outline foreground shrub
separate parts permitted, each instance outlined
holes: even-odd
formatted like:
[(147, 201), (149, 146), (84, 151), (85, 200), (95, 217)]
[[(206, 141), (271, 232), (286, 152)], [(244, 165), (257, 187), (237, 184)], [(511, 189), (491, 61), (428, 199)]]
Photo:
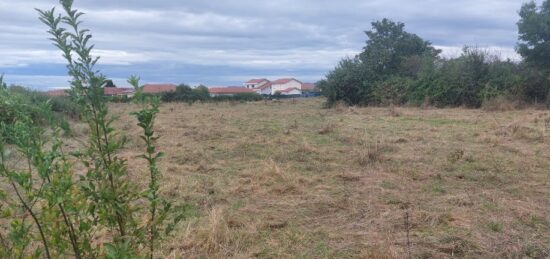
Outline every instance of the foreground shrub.
[[(109, 115), (107, 100), (103, 95), (103, 88), (108, 82), (94, 67), (98, 59), (89, 55), (93, 47), (88, 44), (91, 35), (88, 31), (80, 28), (82, 13), (72, 8), (72, 0), (61, 0), (65, 15), (57, 15), (54, 10), (40, 11), (40, 18), (48, 27), (54, 43), (62, 52), (68, 63), (68, 69), (71, 76), (71, 99), (77, 106), (82, 118), (89, 126), (88, 141), (83, 149), (69, 154), (64, 150), (65, 144), (60, 135), (62, 125), (53, 116), (51, 102), (46, 102), (44, 107), (40, 107), (35, 111), (46, 123), (46, 127), (36, 121), (32, 114), (25, 111), (25, 103), (20, 99), (2, 99), (2, 105), (10, 107), (13, 114), (0, 124), (0, 177), (10, 187), (10, 191), (0, 191), (0, 210), (1, 220), (7, 224), (0, 224), (0, 256), (18, 258), (64, 258), (68, 257), (83, 258), (153, 258), (156, 248), (182, 218), (172, 210), (172, 204), (159, 196), (161, 174), (156, 163), (163, 155), (156, 150), (155, 143), (158, 138), (154, 131), (154, 123), (158, 108), (158, 100), (149, 102), (142, 98), (138, 102), (142, 109), (134, 113), (143, 132), (142, 137), (146, 145), (145, 151), (141, 158), (147, 160), (149, 184), (146, 189), (140, 191), (139, 184), (128, 176), (127, 161), (117, 154), (125, 145), (125, 138), (120, 136), (112, 125), (115, 118)], [(13, 161), (14, 157), (25, 162), (23, 167)], [(133, 77), (128, 81), (137, 87), (137, 78)], [(0, 91), (7, 91), (3, 86)]]

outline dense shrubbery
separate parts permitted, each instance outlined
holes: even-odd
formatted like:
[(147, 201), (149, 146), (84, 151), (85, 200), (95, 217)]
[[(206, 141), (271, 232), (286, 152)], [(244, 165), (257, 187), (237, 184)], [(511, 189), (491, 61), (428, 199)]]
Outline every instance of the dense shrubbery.
[(221, 101), (240, 101), (244, 102), (253, 101), (259, 101), (264, 99), (261, 95), (254, 93), (239, 93), (229, 96), (219, 96), (211, 97), (209, 100), (216, 102)]
[(176, 88), (176, 92), (167, 93), (162, 96), (162, 100), (166, 102), (186, 102), (191, 103), (199, 101), (207, 101), (210, 97), (208, 90), (205, 86), (200, 86), (196, 88), (192, 88), (185, 84), (181, 84)]
[[(439, 57), (439, 51), (433, 48), (430, 43), (413, 34), (404, 31), (404, 24), (385, 20), (372, 23), (373, 30), (366, 32), (369, 38), (363, 52), (356, 57), (342, 60), (337, 67), (328, 74), (326, 78), (318, 83), (327, 99), (329, 106), (341, 101), (350, 105), (374, 105), (397, 104), (480, 107), (484, 103), (496, 98), (532, 103), (550, 102), (550, 85), (548, 69), (526, 62), (514, 62), (510, 60), (503, 60), (489, 51), (479, 48), (465, 47), (459, 57), (447, 59)], [(529, 51), (529, 59), (536, 59), (533, 53)], [(525, 50), (522, 44), (520, 49)], [(530, 3), (527, 7), (532, 8)], [(550, 8), (550, 4), (545, 4)]]
[[(40, 12), (40, 20), (48, 26), (51, 39), (63, 53), (71, 80), (71, 99), (54, 99), (47, 101), (44, 97), (18, 87), (6, 88), (0, 77), (0, 178), (3, 187), (0, 192), (0, 258), (153, 258), (161, 242), (174, 228), (176, 223), (183, 219), (187, 206), (175, 207), (159, 193), (161, 174), (157, 164), (162, 155), (155, 146), (158, 137), (154, 130), (154, 123), (158, 110), (158, 99), (151, 100), (141, 97), (134, 99), (141, 109), (134, 114), (138, 126), (143, 130), (144, 152), (139, 158), (146, 161), (147, 177), (141, 177), (138, 181), (129, 175), (126, 158), (118, 154), (125, 147), (126, 139), (112, 126), (115, 119), (109, 112), (103, 88), (110, 82), (94, 67), (98, 59), (90, 55), (93, 48), (89, 43), (91, 36), (88, 30), (80, 28), (82, 13), (72, 8), (73, 0), (59, 0), (65, 13), (57, 14), (54, 9)], [(87, 138), (77, 150), (65, 150), (67, 146), (60, 134), (65, 126), (52, 114), (52, 109), (71, 110), (71, 105), (89, 127)], [(138, 79), (132, 76), (128, 82), (138, 89)], [(146, 187), (139, 188), (144, 179), (148, 179)]]
[(67, 97), (49, 97), (45, 96), (39, 92), (33, 91), (23, 87), (17, 86), (1, 87), (0, 96), (0, 122), (7, 123), (13, 123), (18, 116), (27, 116), (37, 123), (42, 121), (42, 115), (40, 110), (47, 106), (50, 109), (54, 112), (53, 116), (60, 121), (63, 121), (67, 119), (80, 119), (80, 112), (78, 106)]
[(261, 95), (254, 93), (241, 93), (232, 95), (220, 96), (211, 97), (207, 87), (201, 85), (200, 87), (192, 88), (186, 84), (182, 84), (176, 87), (176, 92), (165, 93), (162, 97), (162, 101), (169, 102), (184, 102), (188, 103), (201, 102), (207, 102), (230, 101), (258, 101), (263, 99)]

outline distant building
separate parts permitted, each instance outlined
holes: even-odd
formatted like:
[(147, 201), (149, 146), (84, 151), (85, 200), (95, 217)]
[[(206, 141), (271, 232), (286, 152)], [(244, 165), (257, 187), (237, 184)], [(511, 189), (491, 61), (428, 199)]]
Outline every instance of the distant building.
[(46, 92), (45, 93), (46, 96), (52, 97), (69, 96), (69, 93), (66, 91), (69, 89), (53, 89), (55, 90), (50, 90)]
[(269, 83), (269, 80), (265, 79), (252, 79), (244, 83), (244, 87), (247, 88), (258, 88)]
[(174, 84), (145, 84), (143, 87), (143, 93), (146, 94), (160, 94), (172, 92), (176, 92), (176, 89), (178, 87)]
[(105, 87), (104, 90), (104, 95), (107, 96), (122, 96), (131, 97), (133, 96), (135, 91), (134, 90), (133, 88), (127, 88), (109, 87)]
[(310, 83), (303, 83), (298, 80), (294, 78), (283, 78), (274, 81), (270, 81), (266, 79), (252, 79), (248, 81), (243, 84), (245, 88), (249, 89), (253, 89), (257, 93), (263, 95), (274, 95), (278, 93), (282, 95), (301, 95), (305, 92), (311, 92), (318, 91), (314, 84)]
[(232, 96), (236, 94), (247, 93), (254, 93), (256, 92), (252, 89), (251, 89), (244, 87), (232, 86), (234, 87), (214, 87), (208, 88), (208, 90), (210, 94), (210, 96), (214, 97), (219, 96)]
[(311, 83), (303, 83), (301, 87), (303, 92), (318, 92), (319, 90), (318, 88), (315, 84)]
[(272, 94), (281, 93), (279, 94), (286, 95), (301, 95), (302, 93), (301, 87), (303, 83), (293, 78), (285, 78), (283, 79), (279, 79), (272, 82), (271, 90)]

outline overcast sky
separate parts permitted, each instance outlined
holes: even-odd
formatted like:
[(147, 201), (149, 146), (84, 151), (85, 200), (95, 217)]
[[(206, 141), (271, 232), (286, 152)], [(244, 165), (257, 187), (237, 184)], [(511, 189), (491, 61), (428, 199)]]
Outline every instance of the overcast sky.
[[(524, 1), (520, 0), (301, 0), (220, 0), (216, 1), (196, 0), (76, 0), (74, 5), (85, 13), (83, 26), (92, 30), (96, 53), (101, 56), (100, 70), (121, 86), (127, 85), (124, 78), (133, 74), (141, 76), (143, 82), (164, 82), (198, 84), (213, 86), (239, 85), (247, 79), (258, 77), (273, 79), (280, 77), (294, 77), (305, 82), (314, 82), (322, 78), (341, 58), (357, 54), (365, 44), (366, 38), (364, 31), (370, 29), (371, 22), (385, 17), (406, 23), (406, 30), (417, 34), (442, 49), (447, 56), (457, 55), (464, 44), (492, 48), (503, 56), (517, 59), (514, 49), (517, 38), (517, 12)], [(58, 2), (53, 0), (0, 0), (0, 71), (8, 82), (42, 89), (66, 86), (68, 80), (61, 54), (47, 40), (46, 27), (38, 21), (35, 8), (51, 8)]]

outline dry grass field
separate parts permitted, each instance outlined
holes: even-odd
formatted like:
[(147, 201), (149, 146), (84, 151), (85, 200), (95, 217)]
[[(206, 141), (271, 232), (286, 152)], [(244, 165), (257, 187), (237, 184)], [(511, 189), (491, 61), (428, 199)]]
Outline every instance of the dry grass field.
[[(163, 172), (163, 192), (177, 203), (191, 203), (190, 218), (180, 226), (174, 238), (163, 247), (164, 257), (171, 258), (405, 258), (410, 254), (414, 258), (521, 258), (550, 256), (550, 112), (532, 109), (503, 112), (461, 109), (379, 108), (340, 107), (322, 110), (322, 98), (276, 102), (201, 104), (162, 104), (156, 129), (160, 135), (159, 146), (168, 155), (159, 162)], [(120, 116), (117, 125), (131, 138), (123, 155), (130, 158), (143, 152), (138, 135), (140, 131), (129, 113), (136, 108), (130, 104), (112, 104), (111, 111)], [(133, 176), (146, 178), (142, 162), (132, 162), (129, 166)]]

